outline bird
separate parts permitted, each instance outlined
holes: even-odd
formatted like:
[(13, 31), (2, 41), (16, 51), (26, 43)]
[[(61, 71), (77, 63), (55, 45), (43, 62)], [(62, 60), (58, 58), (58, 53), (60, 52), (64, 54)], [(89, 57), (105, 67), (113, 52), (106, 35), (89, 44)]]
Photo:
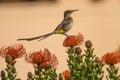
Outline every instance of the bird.
[(67, 34), (66, 33), (72, 28), (73, 20), (71, 16), (72, 13), (76, 11), (78, 11), (78, 9), (71, 10), (69, 9), (64, 11), (64, 16), (62, 21), (52, 32), (45, 34), (35, 37), (29, 38), (25, 38), (17, 39), (17, 41), (22, 41), (23, 40), (30, 41), (34, 40), (39, 39), (38, 41), (40, 41), (54, 34), (61, 34), (67, 36), (69, 35)]

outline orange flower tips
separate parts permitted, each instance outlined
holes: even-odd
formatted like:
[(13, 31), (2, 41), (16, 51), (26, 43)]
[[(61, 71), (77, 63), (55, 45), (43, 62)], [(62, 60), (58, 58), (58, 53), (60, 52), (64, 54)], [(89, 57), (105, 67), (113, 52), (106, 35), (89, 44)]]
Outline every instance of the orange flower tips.
[[(0, 48), (0, 56), (5, 57), (6, 58), (6, 61), (8, 60), (9, 63), (9, 60), (12, 60), (10, 59), (10, 56), (13, 60), (17, 58), (19, 58), (22, 57), (26, 53), (26, 51), (23, 45), (23, 44), (20, 44), (20, 43), (18, 44), (11, 45), (7, 47), (6, 46), (3, 46)], [(7, 58), (9, 58), (7, 59)]]
[(62, 74), (63, 80), (70, 80), (70, 70), (66, 70), (62, 72)]
[(40, 51), (33, 52), (29, 54), (28, 53), (25, 57), (26, 62), (31, 63), (34, 65), (40, 65), (42, 68), (47, 69), (51, 67), (55, 67), (55, 69), (58, 64), (58, 59), (57, 58), (53, 53), (53, 56), (47, 48), (46, 47), (42, 53), (41, 49)]
[(116, 52), (111, 52), (107, 53), (103, 56), (101, 60), (102, 62), (103, 63), (109, 65), (114, 65), (118, 63), (120, 63), (120, 52), (118, 51), (114, 51)]
[(77, 36), (73, 35), (69, 36), (64, 40), (63, 45), (65, 47), (74, 47), (78, 45), (81, 45), (84, 40), (84, 37), (80, 32)]

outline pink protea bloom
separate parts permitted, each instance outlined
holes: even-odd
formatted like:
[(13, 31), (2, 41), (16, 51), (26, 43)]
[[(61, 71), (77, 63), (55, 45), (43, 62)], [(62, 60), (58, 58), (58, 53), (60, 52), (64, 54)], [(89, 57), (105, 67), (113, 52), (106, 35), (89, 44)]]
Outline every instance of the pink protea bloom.
[(6, 47), (7, 46), (2, 46), (0, 49), (0, 56), (5, 57), (8, 55), (9, 55), (14, 59), (22, 57), (26, 52), (26, 50), (23, 45), (23, 44), (18, 43), (20, 44), (16, 44)]
[(64, 40), (63, 45), (65, 47), (72, 47), (82, 44), (82, 43), (84, 40), (84, 36), (83, 35), (79, 33), (77, 36), (73, 35), (69, 36)]
[(49, 66), (50, 67), (51, 66), (52, 67), (56, 67), (58, 63), (58, 59), (57, 58), (53, 53), (53, 56), (47, 48), (45, 48), (43, 53), (40, 49), (40, 51), (33, 52), (29, 54), (26, 54), (25, 58), (26, 62), (31, 63), (34, 65), (37, 65), (35, 64), (42, 66), (40, 67), (45, 68)]
[(103, 56), (101, 60), (102, 62), (102, 63), (110, 65), (114, 65), (115, 64), (120, 63), (120, 54), (119, 50), (115, 50), (117, 51), (107, 53)]

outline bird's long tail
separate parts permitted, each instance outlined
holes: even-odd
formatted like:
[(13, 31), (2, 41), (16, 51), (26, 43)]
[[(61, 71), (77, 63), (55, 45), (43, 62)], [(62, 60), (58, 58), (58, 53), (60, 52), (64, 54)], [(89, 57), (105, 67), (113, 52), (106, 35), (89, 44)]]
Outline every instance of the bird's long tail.
[(48, 37), (53, 34), (55, 34), (55, 32), (53, 32), (39, 36), (30, 38), (26, 38), (16, 39), (19, 41), (23, 40), (30, 41), (34, 40), (39, 39), (38, 41), (42, 40)]

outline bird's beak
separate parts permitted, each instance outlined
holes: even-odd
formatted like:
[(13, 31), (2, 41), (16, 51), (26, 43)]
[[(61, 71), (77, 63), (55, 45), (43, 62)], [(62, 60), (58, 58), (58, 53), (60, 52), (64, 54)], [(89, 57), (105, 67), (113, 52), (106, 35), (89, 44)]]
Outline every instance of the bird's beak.
[(72, 10), (72, 12), (80, 10), (78, 9), (74, 9), (76, 10)]

